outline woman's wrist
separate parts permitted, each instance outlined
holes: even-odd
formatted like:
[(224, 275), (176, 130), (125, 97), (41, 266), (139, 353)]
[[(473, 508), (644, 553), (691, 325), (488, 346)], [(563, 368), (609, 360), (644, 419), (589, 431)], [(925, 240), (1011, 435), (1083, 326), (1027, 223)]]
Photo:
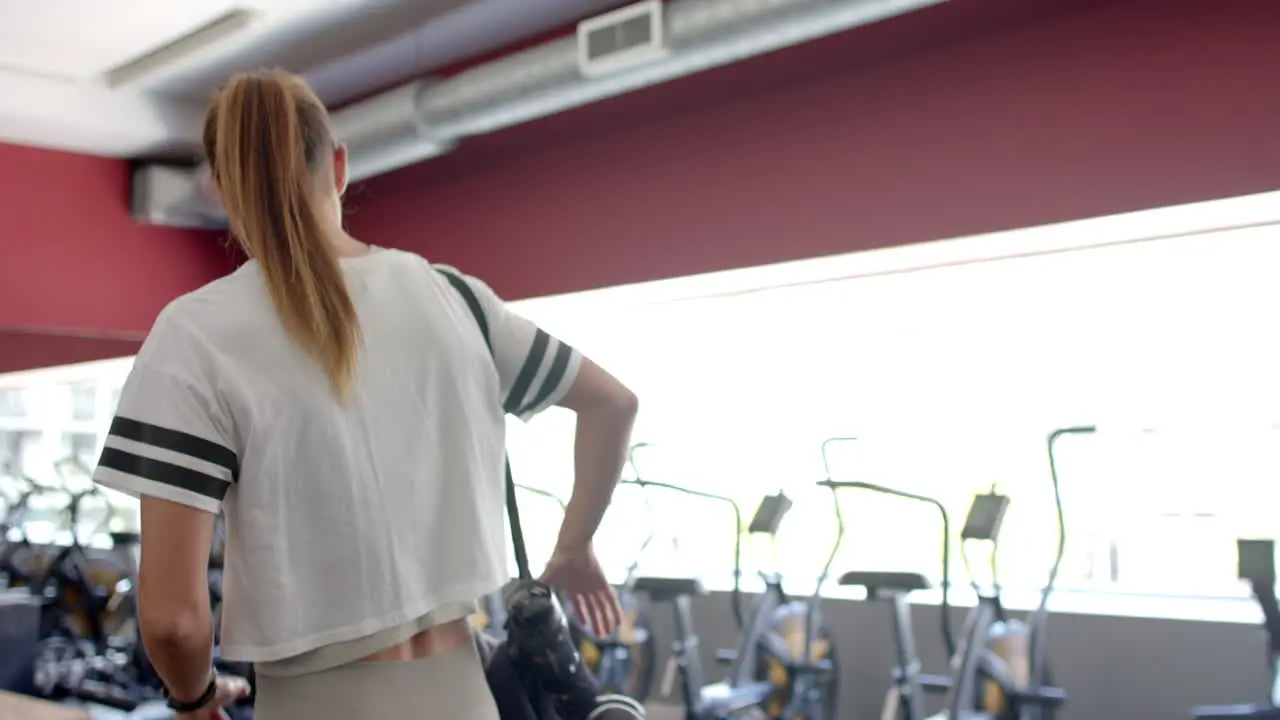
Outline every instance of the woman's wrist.
[(203, 708), (213, 702), (217, 694), (217, 673), (211, 667), (207, 682), (199, 691), (191, 691), (188, 687), (180, 695), (165, 688), (164, 693), (169, 708), (180, 713), (190, 713)]
[(554, 551), (555, 555), (566, 556), (583, 555), (590, 554), (592, 550), (592, 545), (590, 537), (583, 538), (563, 529), (557, 541)]

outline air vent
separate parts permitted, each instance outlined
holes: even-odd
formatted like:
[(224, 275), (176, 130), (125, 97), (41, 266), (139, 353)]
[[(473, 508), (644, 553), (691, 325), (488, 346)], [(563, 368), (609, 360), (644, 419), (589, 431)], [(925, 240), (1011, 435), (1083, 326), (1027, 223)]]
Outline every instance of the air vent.
[(668, 52), (664, 42), (663, 4), (660, 0), (645, 0), (581, 22), (578, 27), (579, 65), (582, 73), (587, 76), (597, 76), (616, 72), (655, 60)]
[(132, 216), (140, 223), (200, 229), (225, 229), (226, 221), (206, 170), (192, 167), (153, 164), (136, 167), (132, 175)]

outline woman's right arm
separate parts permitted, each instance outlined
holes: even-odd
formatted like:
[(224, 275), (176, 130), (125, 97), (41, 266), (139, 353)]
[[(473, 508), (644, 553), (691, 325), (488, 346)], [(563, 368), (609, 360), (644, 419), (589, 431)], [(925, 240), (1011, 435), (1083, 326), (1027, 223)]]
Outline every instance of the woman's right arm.
[(577, 614), (599, 638), (611, 634), (622, 617), (619, 602), (593, 552), (592, 539), (608, 507), (621, 474), (638, 405), (635, 395), (617, 380), (572, 347), (538, 328), (534, 323), (512, 311), (485, 283), (451, 269), (438, 268), (455, 275), (448, 282), (464, 281), (479, 304), (498, 377), (503, 409), (526, 421), (554, 404), (576, 412), (575, 463), (574, 484), (555, 550), (540, 579), (569, 593)]
[(638, 401), (635, 394), (589, 359), (584, 359), (573, 383), (558, 404), (576, 412), (574, 485), (556, 546), (567, 549), (588, 547), (605, 514), (625, 463), (632, 428), (638, 409)]
[(464, 281), (481, 306), (486, 321), (492, 354), (499, 376), (500, 394), (505, 411), (526, 421), (553, 405), (568, 408), (577, 414), (574, 485), (557, 546), (564, 551), (589, 549), (590, 541), (601, 522), (622, 471), (638, 404), (636, 396), (622, 383), (566, 343), (551, 336), (528, 319), (511, 310), (485, 282), (446, 266), (435, 267)]

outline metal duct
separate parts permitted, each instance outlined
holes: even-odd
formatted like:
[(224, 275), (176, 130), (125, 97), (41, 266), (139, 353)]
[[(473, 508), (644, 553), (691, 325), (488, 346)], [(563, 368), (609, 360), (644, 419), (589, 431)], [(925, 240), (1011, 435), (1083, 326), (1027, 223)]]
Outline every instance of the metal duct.
[[(442, 154), (463, 138), (494, 131), (629, 92), (934, 5), (947, 0), (675, 0), (664, 7), (666, 43), (670, 53), (647, 64), (596, 77), (584, 77), (578, 66), (578, 38), (573, 36), (551, 41), (475, 67), (442, 81), (419, 80), (333, 113), (336, 133), (349, 149), (352, 181), (365, 179)], [(156, 202), (181, 196), (190, 198), (182, 208), (158, 207), (144, 199), (135, 199), (138, 220), (158, 219), (167, 224), (184, 224), (182, 218), (191, 218), (196, 227), (208, 227), (213, 199), (194, 190), (199, 185), (193, 181), (190, 193), (170, 191), (157, 195)]]
[(577, 37), (552, 41), (465, 71), (438, 84), (423, 96), (419, 110), (421, 121), (442, 136), (455, 140), (503, 128), (864, 25), (940, 3), (946, 0), (678, 0), (665, 5), (665, 37), (671, 54), (647, 64), (596, 78), (583, 77), (578, 68)]
[(432, 85), (431, 80), (418, 80), (336, 112), (332, 116), (335, 135), (348, 146), (349, 173), (352, 180), (360, 180), (386, 173), (404, 166), (448, 152), (455, 141), (444, 138), (422, 119), (419, 109)]

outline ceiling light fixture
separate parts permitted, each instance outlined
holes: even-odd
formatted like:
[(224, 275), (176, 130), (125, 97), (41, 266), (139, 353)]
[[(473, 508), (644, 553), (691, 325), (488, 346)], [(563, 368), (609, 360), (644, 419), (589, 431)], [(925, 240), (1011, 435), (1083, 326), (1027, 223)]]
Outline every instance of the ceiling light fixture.
[(249, 27), (260, 16), (256, 10), (237, 8), (223, 13), (186, 34), (127, 62), (110, 69), (103, 74), (103, 79), (109, 88), (115, 89), (134, 84), (150, 77), (163, 70), (182, 62)]

